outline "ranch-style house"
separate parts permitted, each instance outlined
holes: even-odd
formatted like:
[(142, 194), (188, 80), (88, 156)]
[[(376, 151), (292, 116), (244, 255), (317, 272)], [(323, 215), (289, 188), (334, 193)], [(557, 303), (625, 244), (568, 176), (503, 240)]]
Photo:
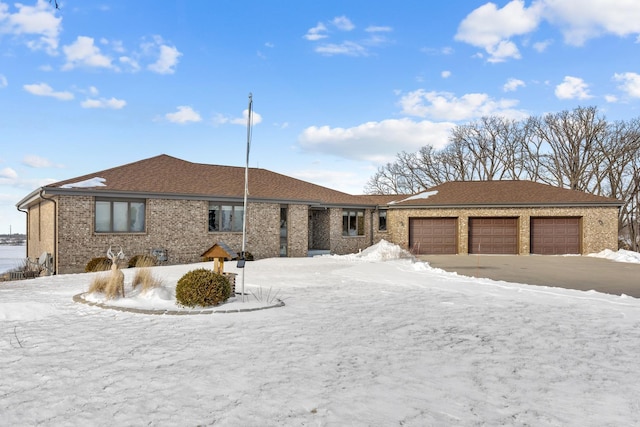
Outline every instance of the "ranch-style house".
[(35, 190), (17, 203), (16, 207), (27, 215), (27, 257), (34, 259), (48, 253), (57, 274), (81, 272), (91, 258), (104, 255), (107, 247), (123, 248), (128, 256), (149, 254), (168, 264), (200, 262), (201, 253), (219, 241), (239, 253), (242, 246), (242, 222), (246, 214), (246, 249), (257, 259), (272, 257), (303, 257), (318, 253), (347, 254), (364, 249), (384, 239), (418, 254), (584, 254), (618, 248), (618, 200), (527, 181), (486, 181), (448, 182), (416, 195), (351, 195), (263, 169), (249, 168), (247, 210), (243, 209), (245, 168), (194, 163), (166, 155), (161, 155), (44, 186)]

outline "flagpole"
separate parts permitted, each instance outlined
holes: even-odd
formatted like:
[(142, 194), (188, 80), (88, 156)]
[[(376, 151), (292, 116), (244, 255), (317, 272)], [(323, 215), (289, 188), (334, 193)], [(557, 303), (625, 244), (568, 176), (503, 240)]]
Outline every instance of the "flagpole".
[(252, 93), (249, 93), (247, 124), (247, 141), (246, 154), (245, 179), (243, 213), (242, 240), (242, 251), (241, 255), (242, 265), (241, 296), (242, 303), (245, 301), (245, 278), (244, 269), (246, 258), (246, 231), (247, 209), (248, 187), (248, 181), (249, 159), (251, 141), (252, 125)]

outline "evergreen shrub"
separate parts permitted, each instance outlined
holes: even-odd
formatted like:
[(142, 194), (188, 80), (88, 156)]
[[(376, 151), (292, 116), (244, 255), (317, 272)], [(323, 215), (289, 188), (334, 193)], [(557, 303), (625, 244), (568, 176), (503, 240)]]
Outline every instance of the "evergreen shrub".
[(207, 269), (202, 268), (190, 271), (180, 278), (176, 286), (176, 299), (179, 304), (188, 307), (200, 306), (205, 307), (219, 304), (226, 301), (231, 296), (231, 285), (228, 279), (223, 275)]

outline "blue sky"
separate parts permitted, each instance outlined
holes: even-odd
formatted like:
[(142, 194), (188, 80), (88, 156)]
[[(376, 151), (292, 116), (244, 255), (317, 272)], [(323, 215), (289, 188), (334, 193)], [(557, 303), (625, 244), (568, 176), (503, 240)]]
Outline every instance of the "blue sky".
[(305, 2), (293, 1), (222, 1), (154, 0), (62, 1), (60, 11), (44, 0), (0, 1), (0, 233), (25, 232), (25, 215), (14, 208), (20, 199), (42, 185), (162, 154), (202, 163), (245, 166), (247, 95), (253, 94), (255, 116), (250, 164), (354, 194), (360, 193), (377, 168), (402, 151), (415, 151), (427, 144), (443, 147), (451, 127), (491, 114), (517, 118), (594, 105), (611, 121), (640, 117), (640, 3), (636, 0), (435, 1), (411, 0), (394, 2), (371, 0)]

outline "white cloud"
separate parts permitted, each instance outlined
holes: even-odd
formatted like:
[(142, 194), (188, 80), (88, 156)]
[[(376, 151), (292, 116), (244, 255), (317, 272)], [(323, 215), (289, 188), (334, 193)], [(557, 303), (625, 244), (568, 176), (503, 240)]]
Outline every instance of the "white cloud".
[(542, 41), (533, 43), (532, 47), (538, 52), (541, 53), (545, 51), (553, 42), (552, 40), (546, 40)]
[(87, 99), (80, 104), (84, 108), (92, 108), (115, 109), (120, 109), (126, 106), (126, 101), (117, 99), (113, 97), (109, 99), (104, 98), (96, 99)]
[[(313, 170), (301, 170), (288, 172), (288, 175), (298, 179), (317, 184), (322, 186), (351, 194), (362, 194), (362, 193), (368, 179), (362, 174), (352, 171), (339, 171), (334, 169), (320, 170), (315, 169)], [(371, 176), (375, 171), (375, 167), (369, 173)]]
[(141, 68), (137, 60), (131, 57), (127, 56), (122, 56), (118, 58), (118, 59), (121, 64), (127, 65), (132, 72), (138, 72)]
[(524, 112), (513, 109), (519, 101), (506, 99), (496, 100), (483, 93), (474, 93), (466, 94), (459, 98), (448, 92), (427, 91), (420, 89), (402, 96), (400, 103), (403, 113), (408, 115), (439, 120), (462, 121), (484, 116), (497, 115), (513, 118), (522, 118), (526, 116)]
[(618, 102), (618, 98), (614, 95), (605, 95), (604, 99), (605, 97), (606, 102), (610, 103), (614, 103)]
[(566, 75), (562, 83), (556, 86), (555, 90), (555, 94), (557, 98), (566, 100), (573, 99), (585, 100), (593, 97), (589, 94), (588, 85), (583, 79)]
[[(8, 4), (0, 3), (0, 34), (10, 34), (20, 36), (26, 36), (26, 43), (29, 48), (33, 50), (43, 50), (52, 55), (56, 55), (58, 45), (62, 19), (55, 16), (55, 9), (45, 0), (37, 0), (35, 6), (29, 6), (19, 3), (14, 3), (17, 9), (17, 13), (8, 13)], [(30, 38), (35, 35), (36, 39)]]
[(450, 55), (454, 53), (454, 49), (452, 47), (434, 48), (424, 47), (419, 50), (422, 52), (429, 55)]
[[(518, 48), (512, 38), (532, 33), (537, 30), (543, 20), (561, 31), (567, 44), (578, 46), (584, 44), (587, 40), (609, 34), (621, 37), (640, 34), (640, 2), (633, 0), (612, 1), (608, 0), (533, 0), (528, 8), (523, 0), (512, 0), (500, 9), (492, 2), (488, 2), (474, 10), (460, 23), (455, 39), (484, 49), (489, 55), (488, 62), (501, 62), (507, 59), (521, 57)], [(537, 52), (543, 52), (553, 41), (545, 40), (532, 45)]]
[(621, 90), (627, 95), (634, 98), (640, 98), (640, 74), (630, 72), (624, 73), (615, 73), (613, 79), (622, 83), (617, 87)]
[(451, 71), (447, 70), (445, 70), (441, 72), (441, 77), (447, 79), (445, 78), (449, 78), (452, 74)]
[(508, 92), (515, 91), (520, 87), (525, 87), (526, 85), (524, 81), (517, 79), (513, 78), (509, 78), (507, 82), (505, 83), (503, 87), (503, 91)]
[(62, 168), (65, 166), (58, 164), (54, 164), (49, 160), (45, 158), (35, 155), (25, 155), (22, 160), (22, 164), (32, 168), (51, 168), (53, 167), (58, 168)]
[(382, 164), (393, 160), (398, 152), (403, 151), (415, 152), (424, 146), (429, 144), (442, 149), (447, 143), (450, 130), (454, 127), (453, 123), (446, 122), (416, 121), (405, 118), (403, 119), (391, 119), (378, 122), (369, 122), (350, 128), (332, 128), (328, 126), (313, 126), (306, 128), (298, 138), (299, 145), (305, 150), (327, 154), (350, 159), (367, 161)]
[(41, 96), (45, 96), (52, 97), (57, 99), (66, 101), (74, 99), (74, 95), (70, 92), (65, 91), (63, 92), (57, 92), (52, 89), (48, 84), (44, 83), (40, 83), (38, 84), (29, 84), (22, 86), (26, 91), (34, 95)]
[(455, 39), (482, 48), (490, 54), (489, 62), (501, 62), (508, 58), (519, 58), (519, 51), (516, 45), (508, 39), (512, 37), (526, 34), (537, 28), (541, 18), (540, 14), (542, 10), (538, 2), (534, 2), (531, 7), (526, 8), (523, 0), (513, 0), (500, 9), (493, 3), (487, 3), (471, 12), (459, 25)]
[(327, 30), (326, 26), (322, 23), (320, 22), (314, 27), (308, 30), (304, 37), (306, 39), (312, 41), (316, 41), (328, 37), (327, 33), (326, 35)]
[(0, 89), (5, 88), (8, 86), (8, 81), (6, 77), (4, 75), (0, 74)]
[(621, 0), (617, 1), (605, 0), (540, 0), (544, 5), (544, 16), (550, 22), (558, 26), (563, 33), (565, 42), (572, 45), (582, 45), (589, 39), (598, 37), (604, 34), (611, 34), (621, 37), (640, 33), (640, 2), (633, 0)]
[(161, 74), (173, 74), (178, 63), (178, 59), (182, 54), (176, 47), (165, 45), (164, 44), (159, 46), (160, 51), (159, 56), (156, 62), (148, 66), (148, 70)]
[(78, 36), (75, 42), (69, 45), (63, 47), (63, 51), (66, 57), (66, 62), (62, 69), (65, 70), (69, 70), (79, 66), (103, 68), (112, 68), (112, 59), (102, 54), (99, 47), (95, 46), (93, 38), (84, 36)]
[(326, 56), (340, 55), (355, 56), (367, 56), (368, 52), (366, 48), (359, 44), (355, 42), (350, 41), (346, 41), (339, 44), (326, 44), (315, 47), (315, 51), (322, 54)]
[[(219, 114), (215, 116), (213, 120), (215, 124), (230, 124), (241, 125), (246, 126), (248, 119), (248, 109), (245, 109), (242, 113), (242, 117), (229, 117)], [(256, 125), (262, 122), (262, 116), (253, 110), (252, 115), (252, 124)]]
[(503, 62), (510, 58), (513, 59), (520, 59), (521, 55), (516, 45), (511, 41), (507, 40), (503, 40), (496, 45), (487, 47), (486, 50), (490, 55), (487, 61), (492, 63), (496, 63)]
[(18, 174), (17, 173), (14, 169), (7, 167), (8, 168), (1, 169), (0, 172), (0, 178), (4, 179), (13, 180), (17, 179), (18, 178)]
[(191, 122), (200, 122), (202, 119), (199, 113), (194, 110), (189, 106), (177, 106), (178, 111), (173, 113), (169, 113), (165, 114), (165, 117), (169, 122), (183, 124)]
[(366, 32), (391, 32), (393, 31), (392, 27), (386, 26), (370, 26), (365, 29)]
[[(384, 33), (392, 32), (392, 28), (387, 26), (370, 26), (365, 29), (359, 40), (339, 40), (329, 43), (323, 43), (318, 45), (314, 48), (315, 52), (319, 53), (325, 56), (343, 55), (348, 56), (360, 57), (369, 55), (368, 48), (382, 45), (387, 43), (388, 41)], [(340, 16), (327, 23), (319, 22), (316, 26), (308, 30), (304, 38), (311, 41), (317, 41), (328, 38), (330, 34), (335, 37), (336, 31), (330, 32), (329, 29), (336, 29), (341, 32), (352, 32), (357, 27), (345, 16)]]
[(338, 16), (340, 17), (336, 17), (331, 21), (333, 25), (337, 28), (342, 31), (352, 31), (355, 27), (355, 25), (345, 16)]

